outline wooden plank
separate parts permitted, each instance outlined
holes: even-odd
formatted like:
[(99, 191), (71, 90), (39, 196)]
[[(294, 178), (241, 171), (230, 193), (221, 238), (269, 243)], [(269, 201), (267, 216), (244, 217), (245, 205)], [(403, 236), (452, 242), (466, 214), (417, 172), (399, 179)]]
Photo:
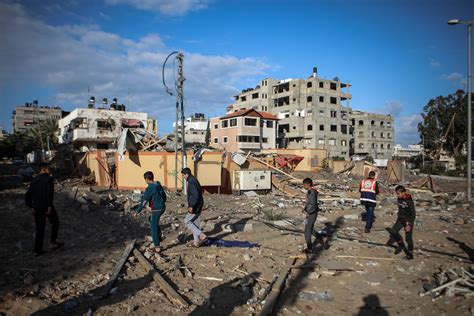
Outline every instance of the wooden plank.
[(291, 197), (304, 197), (303, 193), (298, 191), (299, 190), (294, 189), (291, 187), (284, 184), (279, 180), (277, 179), (275, 175), (272, 174), (272, 183), (277, 189)]
[(153, 278), (159, 285), (170, 301), (179, 305), (183, 307), (189, 307), (189, 305), (179, 293), (170, 285), (144, 256), (139, 250), (135, 249), (134, 248), (133, 253), (138, 260), (142, 266)]
[(374, 260), (381, 260), (394, 261), (399, 260), (395, 258), (391, 258), (373, 257), (355, 256), (349, 255), (339, 255), (335, 257), (338, 258), (353, 258), (357, 259)]
[(130, 241), (124, 251), (121, 257), (117, 263), (115, 267), (114, 271), (112, 275), (106, 284), (104, 288), (104, 293), (101, 298), (104, 298), (108, 296), (110, 291), (115, 283), (117, 278), (119, 275), (122, 269), (134, 247), (136, 241), (135, 239), (131, 241)]
[(268, 296), (262, 309), (258, 315), (263, 316), (271, 315), (273, 311), (274, 306), (280, 295), (284, 287), (287, 278), (293, 266), (297, 260), (297, 258), (291, 258), (288, 263), (288, 267), (281, 271), (277, 279)]
[(254, 157), (248, 157), (260, 163), (265, 165), (270, 168), (275, 170), (289, 177), (294, 180), (300, 181), (300, 183), (302, 183), (302, 179), (299, 179), (277, 168), (269, 164), (264, 161)]

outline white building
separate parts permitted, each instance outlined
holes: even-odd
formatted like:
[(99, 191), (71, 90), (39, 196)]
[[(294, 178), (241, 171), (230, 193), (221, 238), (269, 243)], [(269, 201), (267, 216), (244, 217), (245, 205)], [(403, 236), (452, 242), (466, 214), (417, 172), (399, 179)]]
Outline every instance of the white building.
[(72, 143), (75, 149), (82, 151), (87, 151), (99, 149), (115, 149), (115, 142), (124, 127), (137, 128), (145, 128), (156, 132), (156, 120), (152, 119), (148, 119), (148, 114), (139, 112), (128, 112), (120, 110), (108, 109), (82, 108), (77, 108), (58, 122), (59, 128), (59, 143)]
[(400, 144), (396, 144), (394, 147), (394, 152), (393, 156), (399, 158), (408, 158), (421, 155), (423, 151), (423, 146), (421, 145), (416, 144), (412, 145), (408, 145), (408, 147), (404, 147)]
[[(206, 142), (205, 138), (209, 120), (205, 118), (204, 114), (200, 113), (196, 113), (188, 118), (186, 118), (185, 124), (185, 140), (187, 144), (205, 144)], [(173, 125), (174, 129), (176, 126), (176, 121)], [(178, 126), (181, 126), (181, 122), (178, 122)]]

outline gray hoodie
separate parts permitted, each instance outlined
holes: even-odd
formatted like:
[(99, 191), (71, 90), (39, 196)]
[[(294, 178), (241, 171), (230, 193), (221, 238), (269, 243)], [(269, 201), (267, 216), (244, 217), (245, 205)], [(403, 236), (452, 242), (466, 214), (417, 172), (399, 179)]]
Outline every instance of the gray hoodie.
[(307, 192), (307, 197), (306, 204), (304, 210), (309, 214), (313, 214), (317, 212), (318, 212), (319, 208), (318, 207), (317, 197), (318, 193), (316, 189), (312, 188), (310, 188)]

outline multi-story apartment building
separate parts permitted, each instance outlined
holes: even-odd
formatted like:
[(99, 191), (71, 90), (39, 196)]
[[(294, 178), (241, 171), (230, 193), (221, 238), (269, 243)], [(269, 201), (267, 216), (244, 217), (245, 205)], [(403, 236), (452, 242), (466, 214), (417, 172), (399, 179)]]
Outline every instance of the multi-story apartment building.
[[(254, 109), (271, 113), (280, 119), (277, 137), (277, 146), (281, 148), (310, 148), (327, 149), (329, 157), (342, 156), (347, 158), (351, 154), (362, 152), (354, 147), (359, 134), (354, 132), (355, 127), (353, 123), (352, 114), (360, 116), (362, 112), (350, 109), (350, 101), (352, 97), (350, 93), (350, 84), (341, 82), (337, 77), (330, 80), (318, 77), (317, 68), (313, 68), (313, 74), (306, 79), (295, 79), (277, 80), (269, 78), (264, 79), (254, 88), (246, 89), (234, 97), (235, 102), (227, 108), (229, 112), (236, 109)], [(389, 116), (378, 116), (378, 120), (389, 122), (391, 127), (383, 126), (382, 130), (376, 131), (377, 153), (379, 158), (386, 157), (393, 151), (393, 139), (388, 139), (388, 133), (393, 138), (393, 119)], [(371, 147), (372, 143), (363, 145)]]
[(123, 110), (87, 108), (79, 108), (74, 110), (68, 115), (58, 121), (59, 129), (59, 143), (73, 144), (74, 149), (82, 152), (99, 149), (116, 149), (114, 145), (123, 128), (144, 128), (152, 130), (156, 134), (156, 120), (152, 119), (148, 119), (148, 113), (132, 112), (127, 112)]
[(38, 125), (37, 123), (50, 119), (58, 120), (62, 118), (67, 113), (63, 112), (60, 107), (39, 106), (37, 100), (32, 103), (27, 103), (23, 106), (17, 106), (12, 114), (12, 118), (13, 132), (23, 132)]
[(370, 156), (376, 159), (390, 159), (394, 152), (394, 118), (390, 115), (376, 114), (359, 111), (352, 111), (350, 116), (351, 116), (354, 138), (354, 144), (353, 149), (355, 154), (359, 155)]
[[(187, 118), (184, 124), (185, 126), (185, 138), (186, 144), (194, 145), (195, 144), (206, 144), (206, 134), (209, 122), (205, 117), (205, 115), (201, 113), (195, 113), (195, 114)], [(177, 126), (175, 121), (175, 123), (173, 123), (173, 127)], [(178, 126), (181, 126), (181, 122), (178, 122)]]
[(246, 152), (251, 151), (259, 151), (263, 149), (269, 149), (276, 148), (277, 124), (279, 118), (269, 113), (252, 109), (234, 110), (222, 117), (210, 118), (211, 138), (210, 146), (219, 149), (224, 149), (231, 152), (242, 151)]
[(352, 96), (349, 92), (350, 84), (341, 82), (338, 78), (329, 80), (318, 77), (316, 67), (311, 76), (306, 79), (296, 79), (276, 80), (269, 78), (263, 79), (256, 88), (243, 90), (241, 94), (235, 96), (235, 103), (230, 106), (234, 109), (251, 108), (269, 112), (280, 119), (277, 139), (279, 148), (312, 148), (327, 149), (331, 156), (349, 156), (350, 128), (350, 121), (349, 117), (350, 109), (349, 102)]

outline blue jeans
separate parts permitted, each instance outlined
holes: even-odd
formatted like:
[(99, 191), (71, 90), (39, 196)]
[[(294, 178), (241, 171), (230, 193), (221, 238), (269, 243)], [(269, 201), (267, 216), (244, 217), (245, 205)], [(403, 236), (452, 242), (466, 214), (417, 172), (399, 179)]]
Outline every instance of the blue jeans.
[(373, 224), (374, 216), (374, 214), (375, 206), (366, 206), (366, 222), (365, 229), (371, 229)]
[(164, 212), (164, 210), (153, 210), (150, 219), (151, 234), (154, 246), (159, 248), (160, 244), (160, 240), (162, 233), (160, 228), (159, 223), (161, 217)]
[(198, 242), (200, 237), (203, 233), (200, 227), (201, 214), (195, 214), (187, 213), (184, 220), (185, 224), (188, 228), (192, 232), (194, 241)]

